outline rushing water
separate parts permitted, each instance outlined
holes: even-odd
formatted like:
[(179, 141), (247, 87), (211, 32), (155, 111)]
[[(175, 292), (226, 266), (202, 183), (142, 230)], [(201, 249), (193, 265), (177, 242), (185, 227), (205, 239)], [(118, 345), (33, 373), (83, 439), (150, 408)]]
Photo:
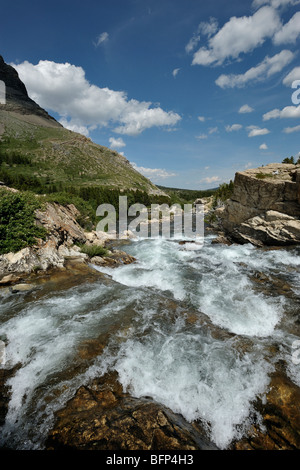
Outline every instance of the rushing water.
[[(279, 359), (285, 361), (287, 375), (300, 387), (300, 366), (292, 362), (293, 342), (300, 339), (300, 332), (298, 319), (300, 282), (300, 257), (297, 249), (261, 250), (248, 245), (214, 245), (208, 235), (203, 246), (192, 243), (179, 243), (173, 240), (149, 239), (134, 241), (122, 248), (137, 258), (136, 263), (115, 268), (96, 268), (105, 274), (98, 280), (82, 279), (74, 285), (60, 285), (59, 289), (52, 290), (46, 283), (30, 293), (3, 295), (1, 300), (0, 337), (6, 343), (6, 370), (15, 369), (6, 381), (11, 394), (5, 422), (1, 430), (1, 445), (17, 449), (42, 449), (48, 431), (53, 424), (54, 413), (66, 403), (79, 386), (110, 370), (117, 370), (122, 387), (136, 397), (149, 396), (192, 421), (198, 419), (205, 425), (210, 438), (219, 448), (224, 449), (236, 438), (241, 437), (255, 416), (252, 404), (256, 397), (265, 395), (270, 379), (270, 375)], [(103, 345), (96, 357), (84, 358), (80, 353), (86, 342), (96, 340)]]

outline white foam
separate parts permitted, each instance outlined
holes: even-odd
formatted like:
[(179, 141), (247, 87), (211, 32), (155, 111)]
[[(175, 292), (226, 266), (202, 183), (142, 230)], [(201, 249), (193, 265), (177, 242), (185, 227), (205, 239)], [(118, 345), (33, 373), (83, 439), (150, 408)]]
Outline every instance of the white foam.
[(253, 336), (270, 336), (280, 321), (283, 311), (283, 300), (270, 298), (255, 292), (248, 278), (233, 266), (227, 265), (223, 265), (214, 271), (206, 274), (199, 283), (197, 293), (193, 298), (199, 309), (208, 315), (215, 324), (237, 334)]
[[(186, 294), (182, 281), (182, 274), (179, 268), (178, 263), (180, 259), (180, 253), (177, 244), (164, 239), (148, 240), (135, 245), (132, 251), (133, 256), (138, 256), (138, 262), (133, 264), (122, 266), (116, 269), (114, 268), (96, 267), (98, 270), (111, 276), (113, 280), (127, 286), (139, 288), (146, 287), (156, 288), (160, 291), (171, 291), (176, 299), (184, 299)], [(190, 256), (189, 252), (184, 256)]]
[(233, 439), (239, 436), (238, 425), (245, 424), (251, 411), (251, 403), (257, 395), (264, 392), (269, 382), (270, 365), (262, 359), (258, 359), (253, 355), (245, 355), (241, 360), (230, 345), (210, 340), (201, 335), (188, 335), (181, 333), (176, 333), (166, 336), (157, 332), (143, 341), (129, 340), (123, 344), (118, 356), (115, 367), (118, 372), (123, 387), (131, 392), (135, 397), (151, 396), (157, 401), (181, 414), (189, 421), (200, 419), (210, 428), (211, 439), (221, 448), (226, 448)]
[[(214, 323), (234, 333), (252, 336), (270, 336), (279, 323), (282, 316), (284, 303), (282, 298), (269, 298), (255, 291), (248, 277), (248, 271), (244, 268), (245, 263), (251, 267), (270, 269), (270, 252), (259, 252), (251, 245), (214, 246), (209, 245), (195, 251), (180, 245), (163, 239), (158, 239), (135, 244), (131, 253), (138, 258), (138, 263), (114, 269), (98, 268), (103, 272), (108, 273), (115, 281), (128, 286), (139, 288), (150, 287), (163, 291), (171, 291), (175, 299), (191, 301), (194, 306), (209, 316)], [(285, 254), (278, 259), (285, 259)], [(193, 270), (192, 277), (189, 273)], [(291, 255), (287, 255), (288, 261)]]

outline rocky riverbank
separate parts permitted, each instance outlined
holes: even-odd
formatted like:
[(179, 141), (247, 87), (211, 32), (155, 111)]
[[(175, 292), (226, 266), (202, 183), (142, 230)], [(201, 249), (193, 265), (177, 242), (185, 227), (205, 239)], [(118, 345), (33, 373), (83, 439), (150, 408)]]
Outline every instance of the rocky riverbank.
[[(77, 263), (86, 265), (90, 264), (114, 266), (131, 263), (135, 260), (124, 252), (119, 250), (106, 248), (103, 255), (99, 256), (92, 256), (87, 253), (83, 252), (82, 247), (106, 247), (112, 241), (114, 237), (104, 232), (85, 232), (76, 220), (80, 214), (76, 207), (72, 204), (65, 206), (55, 203), (46, 203), (44, 209), (35, 211), (36, 224), (45, 228), (47, 232), (46, 239), (37, 239), (36, 244), (31, 247), (27, 247), (15, 253), (8, 253), (0, 256), (0, 286), (9, 286), (18, 284), (21, 280), (35, 273), (45, 273), (52, 269), (68, 269), (68, 261), (72, 260), (73, 264)], [(130, 237), (130, 233), (126, 233), (123, 238)], [(23, 285), (21, 288), (26, 289)], [(18, 289), (15, 285), (14, 289)]]

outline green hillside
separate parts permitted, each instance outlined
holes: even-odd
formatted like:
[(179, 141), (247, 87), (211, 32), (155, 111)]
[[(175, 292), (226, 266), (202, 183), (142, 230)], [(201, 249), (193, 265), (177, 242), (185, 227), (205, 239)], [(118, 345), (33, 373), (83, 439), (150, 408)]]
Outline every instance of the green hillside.
[(110, 149), (96, 144), (89, 139), (80, 134), (75, 133), (36, 116), (24, 115), (0, 109), (0, 121), (4, 130), (0, 143), (0, 157), (1, 161), (0, 174), (1, 181), (23, 189), (24, 185), (38, 192), (53, 192), (72, 187), (78, 187), (104, 186), (111, 189), (126, 190), (140, 190), (150, 194), (163, 194), (160, 190), (146, 178), (136, 171), (130, 164), (125, 157)]

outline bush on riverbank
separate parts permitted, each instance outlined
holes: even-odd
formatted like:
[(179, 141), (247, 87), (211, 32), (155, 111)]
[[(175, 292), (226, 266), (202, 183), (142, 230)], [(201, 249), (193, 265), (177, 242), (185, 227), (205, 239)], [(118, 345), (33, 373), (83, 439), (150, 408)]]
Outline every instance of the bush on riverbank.
[(41, 203), (35, 195), (29, 192), (14, 192), (2, 189), (0, 191), (0, 254), (3, 254), (11, 252), (16, 252), (28, 246), (31, 246), (36, 243), (36, 238), (45, 238), (46, 232), (45, 228), (36, 225), (34, 211), (40, 207)]
[(86, 254), (91, 258), (98, 256), (102, 257), (103, 256), (107, 256), (108, 252), (109, 251), (105, 248), (101, 246), (95, 245), (79, 245), (80, 249), (81, 252)]

